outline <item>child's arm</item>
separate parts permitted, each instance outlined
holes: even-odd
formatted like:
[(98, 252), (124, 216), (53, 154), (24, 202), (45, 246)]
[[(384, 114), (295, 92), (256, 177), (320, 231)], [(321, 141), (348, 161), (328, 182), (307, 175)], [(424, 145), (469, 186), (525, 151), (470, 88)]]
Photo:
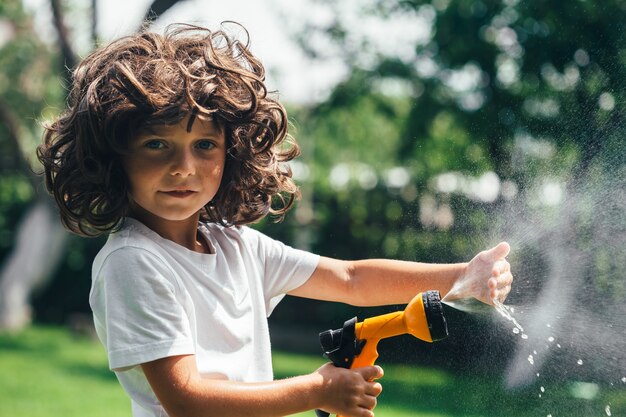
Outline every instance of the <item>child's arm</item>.
[(433, 264), (381, 259), (353, 261), (344, 261), (327, 258), (321, 258), (317, 268), (309, 280), (289, 294), (303, 297), (342, 302), (354, 305), (367, 306), (408, 303), (416, 293), (428, 290), (439, 290), (443, 297), (453, 289), (449, 297), (458, 298), (472, 297), (492, 305), (494, 298), (502, 303), (508, 294), (512, 280), (509, 263), (504, 259), (510, 249), (508, 244), (503, 242), (493, 248), (479, 253), (469, 263), (449, 264)]
[(350, 370), (336, 367), (327, 363), (311, 374), (271, 382), (247, 383), (203, 378), (197, 371), (195, 355), (184, 355), (165, 358), (142, 364), (142, 368), (155, 394), (170, 416), (175, 417), (216, 416), (226, 417), (233, 416), (269, 417), (282, 416), (319, 408), (334, 414), (358, 417), (372, 417), (377, 397), (383, 388), (373, 380), (382, 377), (382, 369), (376, 366), (371, 366)]

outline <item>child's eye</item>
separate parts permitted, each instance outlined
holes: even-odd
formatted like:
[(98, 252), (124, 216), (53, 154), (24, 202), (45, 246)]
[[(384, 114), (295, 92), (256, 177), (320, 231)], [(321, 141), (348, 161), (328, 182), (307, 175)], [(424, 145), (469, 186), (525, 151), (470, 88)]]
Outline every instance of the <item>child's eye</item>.
[(209, 150), (214, 148), (216, 146), (215, 145), (212, 141), (206, 140), (202, 140), (198, 142), (196, 146), (200, 149), (203, 150)]
[(145, 147), (146, 147), (150, 149), (161, 149), (165, 147), (165, 144), (160, 140), (151, 140), (145, 143)]

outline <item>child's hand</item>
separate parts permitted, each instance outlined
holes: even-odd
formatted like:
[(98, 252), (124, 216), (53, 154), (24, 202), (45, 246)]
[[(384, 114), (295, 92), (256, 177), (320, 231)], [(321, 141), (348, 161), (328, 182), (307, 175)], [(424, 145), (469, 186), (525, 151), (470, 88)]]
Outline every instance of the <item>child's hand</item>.
[(473, 297), (484, 303), (494, 305), (494, 300), (503, 303), (510, 291), (513, 277), (510, 271), (510, 265), (505, 258), (508, 254), (510, 250), (509, 244), (505, 242), (501, 242), (497, 246), (479, 253), (469, 262), (464, 272), (457, 281), (447, 297), (450, 299), (456, 299)]
[(319, 408), (332, 414), (354, 417), (374, 417), (372, 410), (376, 405), (376, 397), (382, 392), (382, 386), (373, 380), (383, 377), (383, 370), (378, 366), (369, 366), (352, 369), (346, 369), (334, 366), (331, 362), (319, 368), (316, 372), (324, 380), (321, 395), (321, 404)]

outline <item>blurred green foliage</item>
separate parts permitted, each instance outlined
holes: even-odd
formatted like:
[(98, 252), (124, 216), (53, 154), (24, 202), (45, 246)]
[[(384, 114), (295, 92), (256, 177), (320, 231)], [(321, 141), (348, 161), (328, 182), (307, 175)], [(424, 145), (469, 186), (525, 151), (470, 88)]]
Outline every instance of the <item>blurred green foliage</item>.
[[(560, 285), (574, 285), (579, 293), (606, 306), (605, 313), (592, 306), (577, 314), (603, 318), (603, 325), (620, 326), (626, 274), (625, 217), (626, 134), (624, 73), (626, 69), (626, 1), (612, 0), (600, 4), (591, 2), (444, 0), (422, 1), (372, 1), (350, 14), (343, 2), (314, 1), (328, 18), (299, 25), (299, 40), (313, 58), (343, 60), (349, 75), (319, 104), (291, 109), (304, 161), (311, 170), (302, 182), (304, 199), (283, 225), (261, 224), (263, 230), (292, 242), (303, 242), (316, 253), (346, 259), (381, 257), (438, 262), (464, 261), (494, 241), (513, 239), (514, 250), (511, 259), (518, 282), (508, 301), (531, 306), (550, 282), (553, 264), (563, 244), (575, 258), (565, 261), (578, 266)], [(513, 341), (470, 316), (453, 316), (455, 341), (437, 348), (440, 355), (414, 358), (417, 363), (428, 363), (447, 358), (444, 368), (477, 370), (483, 363), (502, 368), (514, 350)], [(271, 319), (277, 323), (291, 323), (296, 316), (303, 327), (341, 326), (341, 321), (356, 315), (362, 317), (380, 312), (287, 298)], [(400, 54), (394, 44), (384, 42), (385, 30), (394, 33), (395, 18), (405, 23), (407, 38), (413, 25), (431, 25), (430, 36), (417, 41)], [(499, 187), (495, 195), (483, 194), (495, 177)], [(373, 15), (385, 23), (367, 26)], [(479, 333), (483, 347), (471, 346)]]
[[(345, 259), (383, 257), (432, 262), (453, 262), (465, 260), (483, 248), (495, 212), (536, 183), (550, 176), (560, 180), (589, 174), (591, 162), (604, 157), (606, 172), (623, 168), (626, 53), (624, 32), (626, 2), (622, 0), (560, 2), (556, 0), (436, 0), (428, 1), (371, 1), (357, 13), (384, 20), (399, 15), (416, 18), (412, 25), (431, 24), (431, 36), (414, 44), (408, 59), (378, 49), (363, 59), (371, 41), (356, 42), (338, 2), (319, 2), (319, 6), (335, 11), (327, 24), (302, 24), (303, 49), (323, 57), (325, 52), (308, 41), (321, 34), (337, 47), (349, 68), (349, 75), (320, 103), (289, 106), (292, 130), (304, 152), (293, 168), (303, 192), (303, 199), (280, 225), (266, 220), (255, 226), (274, 237), (321, 254)], [(59, 48), (41, 41), (34, 30), (33, 19), (18, 0), (0, 2), (0, 23), (9, 29), (0, 43), (0, 103), (9, 108), (20, 133), (18, 144), (14, 143), (5, 123), (0, 125), (0, 262), (8, 255), (20, 217), (27, 205), (42, 192), (42, 185), (35, 185), (20, 166), (20, 157), (33, 162), (33, 150), (41, 135), (40, 121), (64, 106)], [(34, 296), (35, 318), (44, 322), (65, 322), (73, 312), (88, 313), (87, 294), (90, 283), (90, 262), (103, 240), (72, 239), (54, 279)], [(611, 279), (624, 268), (608, 252), (597, 252), (597, 287), (621, 290)], [(314, 327), (343, 316), (347, 319), (354, 310), (342, 305), (322, 308), (311, 303), (316, 314), (306, 314)], [(299, 320), (302, 301), (287, 300), (276, 315), (279, 322)], [(499, 187), (495, 195), (483, 197), (469, 191), (478, 183), (495, 177)]]

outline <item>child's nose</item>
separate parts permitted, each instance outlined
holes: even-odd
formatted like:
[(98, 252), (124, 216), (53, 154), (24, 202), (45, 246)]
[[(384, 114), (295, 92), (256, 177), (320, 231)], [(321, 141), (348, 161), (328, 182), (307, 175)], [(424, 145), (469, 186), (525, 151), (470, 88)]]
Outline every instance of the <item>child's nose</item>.
[(195, 174), (195, 165), (193, 156), (191, 152), (186, 150), (182, 150), (174, 155), (171, 166), (171, 174), (174, 175), (187, 176)]

